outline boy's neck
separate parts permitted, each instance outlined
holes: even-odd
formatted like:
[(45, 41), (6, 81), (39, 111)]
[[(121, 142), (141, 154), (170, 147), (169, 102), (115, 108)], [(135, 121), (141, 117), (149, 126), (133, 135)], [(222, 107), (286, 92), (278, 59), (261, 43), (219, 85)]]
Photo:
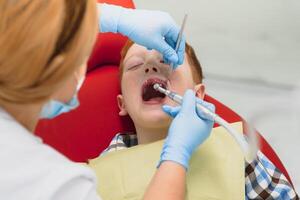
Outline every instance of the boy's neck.
[(166, 138), (168, 132), (168, 128), (164, 128), (150, 129), (138, 127), (136, 125), (136, 135), (137, 133), (138, 144), (145, 144), (153, 142), (160, 140), (165, 139), (165, 136)]

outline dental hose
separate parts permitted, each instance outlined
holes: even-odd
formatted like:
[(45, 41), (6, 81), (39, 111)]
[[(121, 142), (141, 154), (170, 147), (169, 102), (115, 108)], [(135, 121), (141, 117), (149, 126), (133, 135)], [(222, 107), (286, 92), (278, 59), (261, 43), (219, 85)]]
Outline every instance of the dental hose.
[[(245, 160), (250, 163), (251, 162), (255, 159), (256, 155), (256, 148), (250, 148), (250, 146), (246, 138), (247, 137), (242, 134), (241, 134), (233, 128), (231, 126), (229, 123), (218, 115), (211, 111), (207, 108), (203, 106), (199, 101), (196, 106), (198, 110), (205, 114), (208, 119), (212, 120), (224, 128), (235, 140), (238, 144), (242, 150), (244, 154)], [(165, 89), (158, 84), (154, 84), (154, 89), (164, 94), (172, 100), (181, 105), (183, 100), (182, 96), (181, 96), (176, 93), (169, 90)]]

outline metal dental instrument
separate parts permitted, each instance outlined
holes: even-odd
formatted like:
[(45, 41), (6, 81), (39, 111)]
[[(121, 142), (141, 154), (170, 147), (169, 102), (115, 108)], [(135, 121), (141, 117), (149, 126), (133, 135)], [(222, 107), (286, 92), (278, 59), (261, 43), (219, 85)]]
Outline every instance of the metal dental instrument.
[[(230, 133), (241, 148), (244, 154), (245, 159), (249, 162), (253, 161), (256, 155), (255, 149), (250, 148), (250, 146), (245, 137), (230, 126), (230, 124), (218, 115), (212, 112), (208, 109), (199, 103), (197, 103), (197, 109), (201, 110), (208, 118), (214, 121), (223, 127)], [(172, 91), (162, 88), (158, 83), (153, 86), (155, 90), (156, 90), (164, 94), (171, 99), (180, 105), (182, 104), (182, 100), (183, 100), (182, 96), (179, 95)]]
[(185, 14), (184, 17), (181, 27), (178, 37), (176, 43), (175, 51), (177, 52), (179, 48), (180, 44), (181, 43), (183, 34), (187, 20), (188, 16), (189, 15)]
[[(187, 20), (188, 16), (189, 15), (185, 14), (184, 17), (181, 27), (176, 43), (175, 50), (177, 54), (180, 46), (180, 42), (181, 44), (183, 34)], [(171, 63), (172, 70), (174, 68), (173, 63)]]

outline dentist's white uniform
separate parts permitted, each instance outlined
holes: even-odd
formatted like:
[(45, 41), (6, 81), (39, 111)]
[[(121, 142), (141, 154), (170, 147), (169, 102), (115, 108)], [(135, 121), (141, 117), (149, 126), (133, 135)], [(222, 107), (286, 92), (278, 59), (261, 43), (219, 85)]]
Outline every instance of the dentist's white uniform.
[(74, 163), (69, 160), (61, 154), (49, 146), (42, 143), (41, 139), (23, 127), (5, 111), (0, 106), (0, 200), (75, 200), (98, 200), (100, 199), (96, 193), (96, 178), (93, 172), (88, 168), (82, 165)]

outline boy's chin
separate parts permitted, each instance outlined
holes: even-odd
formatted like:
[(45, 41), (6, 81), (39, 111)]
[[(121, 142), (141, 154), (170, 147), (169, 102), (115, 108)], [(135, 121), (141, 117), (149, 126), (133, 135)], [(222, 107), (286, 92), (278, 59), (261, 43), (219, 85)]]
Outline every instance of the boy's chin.
[(161, 109), (157, 109), (159, 110), (153, 110), (145, 112), (142, 112), (143, 116), (143, 121), (147, 122), (147, 124), (155, 126), (165, 126), (169, 125), (171, 121), (171, 117), (170, 117)]

